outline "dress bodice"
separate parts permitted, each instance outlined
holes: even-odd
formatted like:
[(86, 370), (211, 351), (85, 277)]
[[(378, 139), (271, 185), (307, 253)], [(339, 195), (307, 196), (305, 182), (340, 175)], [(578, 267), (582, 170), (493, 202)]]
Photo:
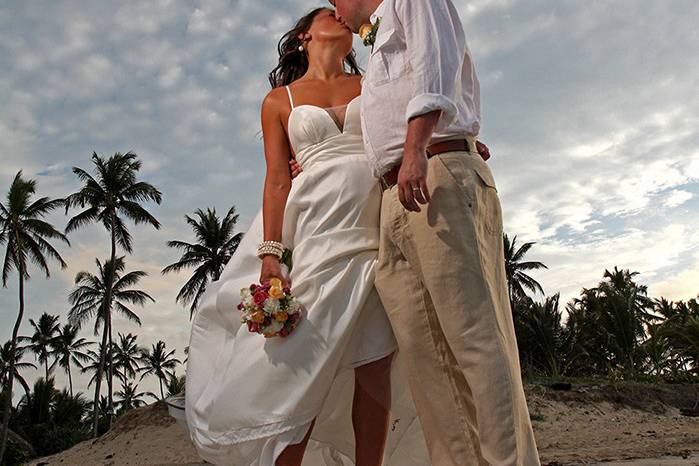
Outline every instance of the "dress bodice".
[(362, 136), (360, 113), (360, 95), (347, 104), (339, 107), (325, 108), (313, 105), (302, 105), (294, 106), (292, 101), (292, 109), (288, 119), (288, 136), (297, 161), (305, 171), (314, 163), (348, 155), (362, 154), (364, 150)]

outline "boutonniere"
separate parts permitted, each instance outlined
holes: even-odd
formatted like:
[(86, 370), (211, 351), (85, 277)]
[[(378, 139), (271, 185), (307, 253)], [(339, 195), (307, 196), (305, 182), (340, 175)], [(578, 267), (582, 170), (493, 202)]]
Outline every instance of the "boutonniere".
[(374, 24), (370, 24), (372, 23), (362, 25), (359, 30), (359, 35), (363, 42), (364, 46), (371, 46), (373, 53), (373, 48), (376, 37), (377, 32), (379, 28), (380, 22), (380, 18), (378, 18)]

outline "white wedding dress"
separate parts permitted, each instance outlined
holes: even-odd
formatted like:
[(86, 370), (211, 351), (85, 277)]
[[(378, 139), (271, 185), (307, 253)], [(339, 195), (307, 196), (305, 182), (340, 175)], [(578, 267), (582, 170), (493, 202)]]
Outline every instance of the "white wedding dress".
[[(254, 253), (263, 238), (262, 212), (258, 213), (218, 281), (210, 284), (193, 319), (187, 369), (185, 414), (190, 437), (203, 459), (218, 465), (251, 466), (272, 466), (286, 446), (302, 441), (313, 419), (317, 419), (304, 458), (303, 466), (345, 466), (354, 464), (354, 436), (351, 418), (355, 367), (384, 357), (396, 351), (396, 343), (389, 322), (374, 287), (374, 271), (378, 249), (381, 191), (363, 152), (359, 96), (343, 108), (326, 109), (310, 105), (294, 106), (290, 90), (292, 109), (288, 124), (289, 140), (303, 173), (293, 181), (284, 214), (283, 243), (294, 251), (290, 277), (293, 293), (308, 311), (290, 337), (266, 339), (242, 326), (238, 309), (241, 288), (259, 281), (261, 263)], [(392, 366), (392, 410), (384, 464), (388, 466), (423, 466), (429, 464), (422, 434), (397, 355)]]

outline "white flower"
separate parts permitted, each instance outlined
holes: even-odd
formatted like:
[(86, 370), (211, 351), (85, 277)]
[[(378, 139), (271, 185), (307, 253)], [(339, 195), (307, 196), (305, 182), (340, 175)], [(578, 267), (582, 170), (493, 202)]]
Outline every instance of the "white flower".
[(280, 310), (281, 306), (279, 300), (269, 297), (265, 302), (264, 306), (264, 310), (265, 312), (270, 314), (275, 313)]
[(279, 322), (274, 319), (272, 319), (271, 324), (264, 328), (264, 332), (274, 333), (280, 331), (283, 327), (284, 324), (281, 322)]
[(289, 302), (288, 307), (288, 313), (292, 314), (297, 313), (300, 309), (300, 304), (294, 299), (293, 299)]

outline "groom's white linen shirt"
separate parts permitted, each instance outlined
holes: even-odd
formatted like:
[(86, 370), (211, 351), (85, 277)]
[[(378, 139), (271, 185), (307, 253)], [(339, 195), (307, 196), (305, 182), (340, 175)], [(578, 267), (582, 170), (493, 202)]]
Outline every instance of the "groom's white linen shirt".
[(372, 24), (380, 17), (380, 23), (365, 75), (362, 81), (362, 127), (366, 152), (375, 176), (379, 177), (402, 159), (408, 122), (411, 118), (436, 110), (443, 111), (430, 143), (471, 135), (476, 136), (480, 129), (480, 93), (479, 84), (459, 16), (451, 0), (383, 0), (372, 16)]

